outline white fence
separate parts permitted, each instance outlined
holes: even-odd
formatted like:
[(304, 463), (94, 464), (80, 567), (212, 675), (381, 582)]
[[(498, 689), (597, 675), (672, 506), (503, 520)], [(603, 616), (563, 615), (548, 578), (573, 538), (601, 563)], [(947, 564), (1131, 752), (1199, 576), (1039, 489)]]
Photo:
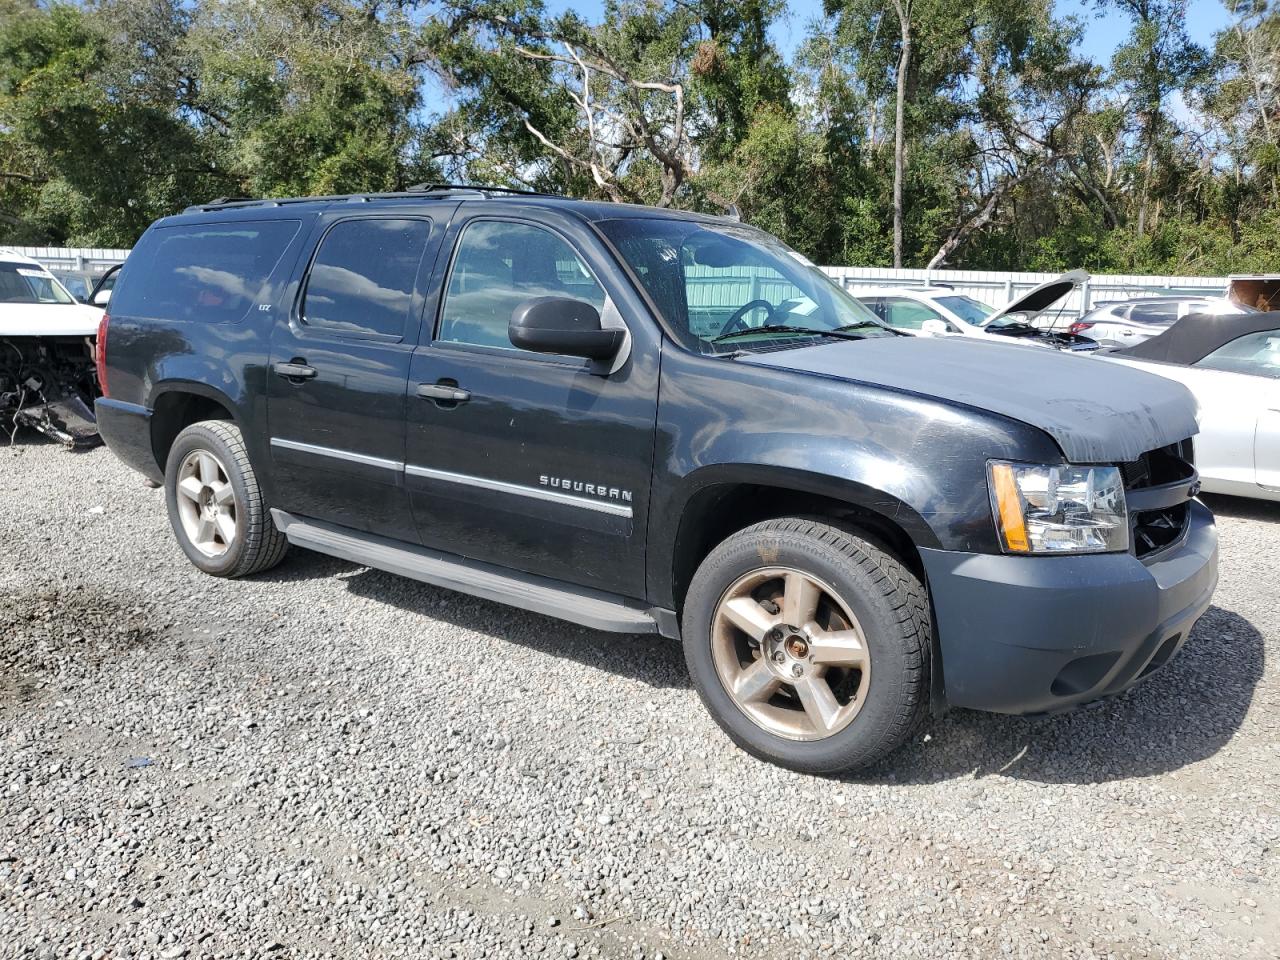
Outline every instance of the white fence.
[(129, 249), (102, 248), (22, 247), (18, 246), (9, 246), (4, 248), (39, 261), (49, 270), (83, 270), (102, 273), (114, 265), (123, 262), (129, 253)]
[[(1036, 286), (1058, 275), (1051, 273), (992, 271), (902, 269), (865, 267), (823, 267), (824, 271), (852, 294), (867, 294), (893, 286), (916, 286), (928, 283), (951, 285), (956, 292), (998, 307)], [(1055, 322), (1039, 324), (1058, 326), (1080, 316), (1099, 302), (1168, 293), (1222, 296), (1227, 288), (1227, 277), (1205, 277), (1138, 275), (1098, 275), (1093, 276), (1054, 308), (1046, 319)]]
[[(850, 292), (856, 294), (869, 293), (891, 286), (915, 286), (927, 283), (951, 285), (956, 291), (995, 306), (1000, 306), (1029, 289), (1057, 275), (1049, 273), (994, 271), (902, 269), (869, 267), (823, 267), (824, 271)], [(1225, 292), (1227, 281), (1226, 277), (1205, 277), (1138, 275), (1095, 275), (1054, 309), (1043, 325), (1060, 325), (1078, 317), (1100, 301), (1163, 293), (1187, 293), (1218, 296)], [(17, 247), (11, 249), (40, 261), (51, 269), (73, 269), (103, 272), (110, 266), (123, 261), (128, 253), (127, 249), (91, 248)]]

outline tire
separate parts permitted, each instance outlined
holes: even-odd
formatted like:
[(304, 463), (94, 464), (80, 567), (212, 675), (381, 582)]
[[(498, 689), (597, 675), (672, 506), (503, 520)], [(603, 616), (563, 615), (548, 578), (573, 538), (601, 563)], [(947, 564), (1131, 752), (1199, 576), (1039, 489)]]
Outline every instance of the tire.
[[(709, 554), (695, 574), (687, 594), (682, 623), (685, 657), (694, 685), (713, 718), (736, 744), (756, 757), (802, 773), (831, 774), (867, 766), (885, 757), (912, 736), (924, 721), (929, 704), (931, 623), (926, 593), (918, 578), (893, 556), (861, 535), (820, 520), (794, 517), (761, 522), (732, 535)], [(814, 590), (820, 595), (816, 605), (805, 607)], [(807, 627), (786, 621), (806, 618)]]
[[(239, 577), (261, 572), (277, 565), (286, 554), (288, 543), (272, 521), (238, 427), (228, 421), (212, 420), (195, 423), (178, 433), (166, 460), (165, 487), (168, 515), (177, 541), (193, 564), (204, 572), (221, 577)], [(217, 469), (210, 469), (210, 458)]]

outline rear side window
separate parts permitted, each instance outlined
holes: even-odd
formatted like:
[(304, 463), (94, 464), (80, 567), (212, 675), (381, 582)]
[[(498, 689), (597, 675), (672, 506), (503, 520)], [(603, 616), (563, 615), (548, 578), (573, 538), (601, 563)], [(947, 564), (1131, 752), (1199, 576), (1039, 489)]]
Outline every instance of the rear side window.
[(235, 322), (242, 319), (254, 304), (271, 299), (265, 290), (268, 279), (301, 226), (298, 220), (263, 220), (180, 225), (149, 230), (130, 255), (119, 290), (112, 293), (111, 312), (123, 316), (215, 322)]
[(430, 232), (430, 221), (409, 219), (364, 219), (337, 222), (325, 235), (310, 269), (301, 312), (305, 325), (342, 335), (360, 338), (402, 338), (410, 310), (416, 278)]
[(1163, 303), (1161, 304), (1141, 304), (1133, 306), (1129, 312), (1128, 319), (1137, 322), (1159, 324), (1170, 324), (1178, 319), (1179, 304), (1175, 303)]

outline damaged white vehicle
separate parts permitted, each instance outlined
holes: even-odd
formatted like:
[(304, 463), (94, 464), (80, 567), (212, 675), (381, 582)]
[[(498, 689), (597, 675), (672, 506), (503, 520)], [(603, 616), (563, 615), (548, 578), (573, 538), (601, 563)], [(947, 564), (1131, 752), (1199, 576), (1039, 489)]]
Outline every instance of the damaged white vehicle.
[(88, 446), (100, 442), (92, 406), (99, 393), (95, 352), (96, 336), (103, 309), (79, 303), (39, 262), (0, 247), (0, 428), (12, 438), (18, 427), (30, 427), (67, 446)]

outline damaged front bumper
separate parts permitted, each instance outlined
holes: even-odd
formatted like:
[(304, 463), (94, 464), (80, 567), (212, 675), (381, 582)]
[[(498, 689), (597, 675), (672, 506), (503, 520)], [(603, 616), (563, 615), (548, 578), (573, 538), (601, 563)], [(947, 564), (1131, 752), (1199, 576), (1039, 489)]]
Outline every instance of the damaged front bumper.
[(101, 443), (93, 403), (99, 392), (91, 337), (0, 337), (0, 427), (7, 421), (11, 441), (21, 427), (32, 429), (68, 447), (89, 447)]

